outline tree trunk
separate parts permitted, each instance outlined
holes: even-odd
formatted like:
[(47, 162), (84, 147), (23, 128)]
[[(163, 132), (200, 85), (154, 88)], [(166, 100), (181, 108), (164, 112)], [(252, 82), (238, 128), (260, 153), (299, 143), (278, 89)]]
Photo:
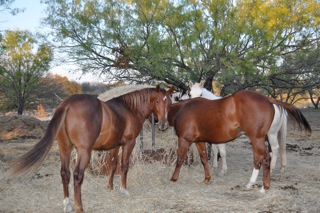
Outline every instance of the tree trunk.
[(208, 91), (212, 91), (212, 83), (213, 77), (207, 77), (204, 84), (204, 89), (205, 87)]
[(23, 100), (19, 100), (18, 109), (18, 115), (22, 115), (24, 110), (24, 101)]
[(22, 115), (23, 111), (23, 107), (21, 106), (19, 106), (18, 109), (18, 115)]

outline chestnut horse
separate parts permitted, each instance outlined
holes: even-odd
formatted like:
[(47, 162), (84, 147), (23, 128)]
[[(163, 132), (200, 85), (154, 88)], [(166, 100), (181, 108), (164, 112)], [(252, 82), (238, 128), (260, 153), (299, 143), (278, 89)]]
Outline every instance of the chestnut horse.
[[(265, 141), (272, 122), (274, 117), (275, 112), (273, 104), (277, 105), (282, 109), (286, 110), (289, 116), (293, 118), (298, 123), (300, 128), (304, 127), (306, 131), (311, 133), (311, 129), (309, 124), (299, 109), (289, 104), (277, 100), (271, 99), (255, 92), (249, 91), (240, 91), (230, 96), (216, 100), (211, 100), (200, 98), (191, 99), (180, 108), (174, 117), (174, 126), (178, 139), (178, 157), (176, 167), (171, 179), (173, 181), (177, 181), (181, 167), (186, 156), (187, 150), (192, 142), (201, 143), (204, 141), (215, 144), (228, 143), (244, 133), (248, 136), (251, 141), (254, 158), (254, 169), (259, 170), (262, 164), (263, 170), (263, 181), (262, 192), (270, 187), (270, 157), (265, 145)], [(208, 165), (208, 161), (206, 157), (201, 156), (205, 150), (205, 145), (204, 149), (199, 153), (204, 165), (205, 175), (204, 183), (208, 183), (211, 177)]]
[[(92, 95), (80, 94), (71, 96), (65, 99), (57, 108), (43, 138), (29, 151), (17, 159), (10, 163), (11, 167), (7, 175), (14, 176), (22, 173), (35, 171), (40, 165), (48, 154), (56, 137), (58, 141), (61, 163), (61, 173), (64, 195), (64, 212), (70, 212), (74, 209), (69, 199), (69, 191), (68, 186), (70, 179), (70, 172), (69, 167), (71, 151), (74, 146), (77, 151), (77, 160), (73, 174), (74, 182), (74, 193), (75, 211), (78, 213), (83, 211), (81, 196), (81, 187), (84, 176), (84, 172), (90, 160), (92, 150), (118, 150), (122, 145), (121, 183), (119, 188), (127, 192), (126, 187), (127, 174), (129, 166), (129, 157), (135, 145), (135, 141), (141, 130), (144, 120), (149, 117), (152, 112), (159, 118), (160, 122), (159, 129), (164, 130), (168, 125), (167, 118), (170, 102), (170, 95), (173, 91), (173, 87), (167, 92), (158, 86), (155, 88), (148, 88), (135, 91), (112, 99), (104, 103)], [(115, 171), (117, 162), (114, 162), (115, 166), (113, 166)], [(109, 180), (108, 188), (112, 187)]]
[[(211, 144), (211, 148), (213, 155), (212, 154), (213, 168), (214, 170), (218, 171), (218, 150), (219, 150), (221, 158), (221, 169), (218, 173), (219, 176), (224, 176), (227, 172), (226, 150), (226, 144), (224, 143), (220, 143), (222, 144)], [(191, 98), (202, 97), (211, 100), (215, 100), (223, 98), (221, 97), (216, 95), (207, 90), (203, 87), (204, 85), (204, 80), (199, 83), (194, 83), (191, 81), (189, 81), (190, 97)]]
[[(206, 177), (204, 183), (207, 184), (211, 178), (211, 176), (209, 170), (209, 166), (207, 162), (206, 164), (207, 158), (206, 143), (204, 142), (197, 142), (195, 144), (199, 154), (202, 165), (205, 167), (205, 171)], [(168, 114), (168, 122), (170, 126), (174, 127), (175, 119), (177, 114), (182, 107), (192, 99), (186, 99), (172, 104), (171, 103), (170, 108)], [(154, 118), (156, 122), (158, 121), (157, 117), (155, 116)]]
[[(285, 168), (286, 164), (286, 146), (287, 124), (287, 115), (286, 111), (281, 110), (276, 104), (273, 104), (275, 110), (275, 114), (271, 125), (267, 135), (267, 139), (270, 145), (271, 149), (271, 154), (270, 173), (275, 167), (279, 148), (280, 148), (281, 166), (281, 172), (283, 172)], [(194, 83), (190, 81), (189, 84), (190, 90), (190, 94), (191, 98), (200, 97), (208, 99), (213, 100), (221, 98), (222, 97), (217, 96), (204, 88), (204, 80), (199, 83)], [(222, 169), (220, 174), (227, 170), (226, 157), (226, 149), (225, 144), (219, 144), (218, 148), (220, 152), (222, 160)], [(250, 180), (246, 185), (246, 189), (252, 189), (252, 188), (256, 181), (259, 173), (259, 171), (254, 168)], [(213, 144), (212, 148), (213, 152), (213, 168), (217, 167), (217, 149)]]

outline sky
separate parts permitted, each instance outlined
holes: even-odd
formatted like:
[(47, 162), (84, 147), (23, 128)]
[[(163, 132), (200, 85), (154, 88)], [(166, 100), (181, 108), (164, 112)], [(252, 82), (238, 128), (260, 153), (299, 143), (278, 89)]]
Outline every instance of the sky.
[[(0, 31), (9, 30), (28, 30), (33, 33), (40, 32), (44, 29), (40, 24), (40, 20), (45, 17), (45, 11), (46, 5), (40, 3), (40, 0), (15, 0), (13, 4), (12, 3), (12, 8), (24, 8), (25, 11), (14, 16), (6, 12), (0, 12)], [(50, 70), (51, 73), (57, 74), (62, 76), (66, 76), (70, 80), (76, 81), (80, 83), (83, 82), (101, 82), (101, 78), (98, 76), (94, 76), (90, 74), (82, 75), (82, 73), (77, 73), (66, 71), (71, 69), (65, 67), (62, 65), (58, 67), (52, 67)]]

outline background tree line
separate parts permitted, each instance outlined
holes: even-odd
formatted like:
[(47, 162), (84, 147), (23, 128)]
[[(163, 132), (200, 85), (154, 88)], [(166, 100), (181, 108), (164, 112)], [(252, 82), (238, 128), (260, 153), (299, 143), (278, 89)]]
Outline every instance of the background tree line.
[[(188, 80), (198, 81), (205, 80), (206, 89), (211, 89), (212, 81), (216, 82), (223, 96), (244, 89), (253, 89), (278, 98), (292, 102), (296, 101), (297, 94), (308, 94), (317, 101), (320, 82), (319, 75), (319, 20), (320, 2), (316, 0), (292, 0), (288, 1), (278, 0), (273, 1), (255, 0), (205, 0), (201, 1), (193, 0), (188, 1), (154, 0), (121, 0), (99, 1), (95, 0), (77, 1), (66, 0), (60, 1), (46, 0), (47, 8), (47, 17), (44, 21), (52, 30), (51, 35), (58, 48), (69, 55), (68, 59), (80, 63), (84, 72), (93, 72), (104, 73), (115, 79), (128, 82), (145, 83), (152, 83), (156, 81), (163, 81), (186, 91)], [(280, 95), (289, 94), (285, 97)]]
[[(319, 66), (320, 52), (319, 48), (320, 4), (319, 0), (292, 0), (288, 1), (278, 0), (273, 1), (255, 0), (192, 0), (184, 1), (162, 0), (112, 0), (108, 1), (92, 0), (42, 0), (47, 7), (43, 24), (51, 30), (46, 36), (31, 35), (31, 40), (27, 42), (28, 35), (18, 44), (23, 46), (36, 45), (19, 52), (24, 54), (23, 58), (28, 66), (23, 67), (19, 65), (14, 68), (16, 58), (9, 54), (6, 44), (1, 46), (1, 80), (5, 80), (12, 70), (16, 70), (19, 75), (19, 70), (34, 75), (36, 78), (20, 78), (19, 83), (30, 82), (19, 86), (27, 91), (34, 91), (48, 85), (32, 87), (32, 79), (39, 79), (48, 69), (52, 60), (62, 55), (60, 63), (70, 63), (78, 64), (82, 72), (92, 72), (98, 75), (104, 74), (108, 79), (128, 83), (145, 83), (149, 84), (164, 82), (183, 90), (187, 90), (187, 82), (205, 80), (205, 87), (211, 91), (213, 81), (222, 96), (244, 89), (256, 90), (267, 95), (293, 103), (302, 98), (310, 98), (315, 107), (319, 106), (320, 71)], [(8, 35), (1, 33), (2, 41), (6, 41)], [(14, 96), (20, 97), (23, 93)], [(19, 103), (15, 106), (19, 109)]]

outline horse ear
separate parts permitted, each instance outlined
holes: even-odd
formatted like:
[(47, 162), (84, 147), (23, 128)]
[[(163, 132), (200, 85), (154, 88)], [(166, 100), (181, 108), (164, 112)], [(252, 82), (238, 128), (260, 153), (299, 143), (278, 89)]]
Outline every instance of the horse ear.
[(174, 86), (173, 86), (168, 90), (168, 94), (172, 94), (174, 91)]
[(189, 84), (189, 88), (191, 89), (193, 85), (193, 83), (190, 79)]
[(200, 83), (200, 87), (203, 88), (204, 86), (205, 81), (203, 79)]
[(156, 92), (159, 92), (160, 91), (160, 87), (159, 83), (156, 87)]

